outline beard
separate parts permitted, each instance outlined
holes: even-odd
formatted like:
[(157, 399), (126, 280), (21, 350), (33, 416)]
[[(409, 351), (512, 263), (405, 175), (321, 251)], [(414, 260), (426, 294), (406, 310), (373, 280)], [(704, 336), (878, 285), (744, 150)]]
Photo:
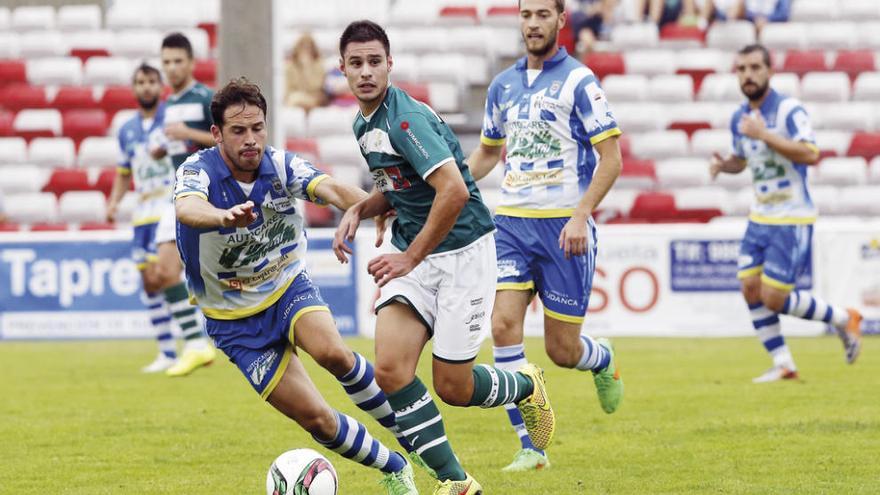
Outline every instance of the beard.
[[(741, 88), (744, 95), (751, 101), (755, 101), (759, 100), (763, 98), (767, 92), (769, 88), (769, 80), (763, 85), (758, 85), (752, 82), (744, 84)], [(754, 84), (755, 88), (751, 93), (746, 90), (746, 84)]]
[(542, 46), (534, 49), (530, 49), (525, 35), (524, 38), (526, 41), (526, 48), (529, 53), (534, 56), (542, 57), (548, 54), (557, 41), (558, 31), (554, 31), (545, 39), (547, 39), (546, 43)]
[(151, 110), (156, 107), (159, 101), (159, 97), (157, 95), (155, 98), (149, 99), (138, 97), (136, 98), (140, 107), (145, 110)]

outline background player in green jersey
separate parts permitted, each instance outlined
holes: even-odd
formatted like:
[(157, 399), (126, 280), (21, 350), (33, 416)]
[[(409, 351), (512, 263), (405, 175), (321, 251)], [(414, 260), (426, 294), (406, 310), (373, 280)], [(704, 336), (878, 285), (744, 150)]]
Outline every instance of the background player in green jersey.
[(376, 185), (371, 195), (350, 208), (342, 219), (334, 241), (334, 250), (342, 263), (351, 251), (344, 241), (352, 241), (361, 218), (380, 215), (392, 208), (398, 213), (392, 228), (392, 243), (398, 252), (379, 256), (369, 262), (369, 272), (382, 290), (376, 304), (376, 378), (394, 410), (398, 426), (417, 454), (437, 473), (436, 495), (471, 495), (483, 492), (480, 484), (464, 471), (448, 443), (439, 410), (415, 370), (424, 346), (433, 338), (433, 375), (435, 391), (448, 405), (494, 407), (517, 402), (534, 441), (545, 447), (552, 438), (556, 422), (546, 394), (541, 370), (530, 364), (516, 372), (473, 363), (488, 330), (493, 304), (496, 266), (492, 219), (469, 172), (457, 138), (433, 110), (388, 83), (392, 64), (388, 39), (383, 29), (370, 21), (356, 21), (347, 27), (340, 40), (341, 67), (361, 107), (354, 125), (355, 134)]

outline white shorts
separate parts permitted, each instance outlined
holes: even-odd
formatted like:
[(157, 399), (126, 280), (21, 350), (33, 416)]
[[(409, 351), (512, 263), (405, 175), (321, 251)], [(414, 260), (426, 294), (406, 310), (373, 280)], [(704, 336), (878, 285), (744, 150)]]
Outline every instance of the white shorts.
[(176, 214), (175, 207), (173, 202), (169, 202), (166, 208), (163, 210), (157, 227), (155, 236), (157, 245), (167, 242), (176, 242)]
[(476, 357), (483, 341), (489, 334), (496, 287), (497, 264), (494, 235), (490, 233), (461, 249), (429, 256), (407, 275), (392, 280), (382, 288), (374, 309), (377, 313), (383, 307), (395, 301), (402, 302), (411, 307), (426, 326), (433, 339), (433, 355), (440, 360), (454, 363), (471, 361)]

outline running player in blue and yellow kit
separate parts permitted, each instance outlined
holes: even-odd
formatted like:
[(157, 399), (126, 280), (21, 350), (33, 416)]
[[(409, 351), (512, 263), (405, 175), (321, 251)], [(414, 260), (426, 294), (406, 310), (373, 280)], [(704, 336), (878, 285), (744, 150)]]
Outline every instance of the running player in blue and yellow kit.
[(749, 99), (732, 116), (733, 153), (724, 159), (716, 153), (711, 159), (710, 172), (714, 178), (719, 172), (738, 173), (748, 168), (752, 173), (755, 197), (750, 213), (748, 226), (741, 247), (738, 266), (743, 295), (748, 305), (755, 330), (773, 361), (773, 367), (752, 381), (759, 383), (798, 378), (797, 368), (781, 333), (779, 313), (828, 323), (836, 329), (844, 345), (847, 362), (852, 364), (858, 356), (861, 340), (860, 325), (862, 317), (858, 311), (833, 306), (805, 291), (795, 290), (796, 278), (810, 261), (813, 226), (817, 213), (807, 189), (807, 166), (817, 164), (819, 156), (808, 115), (798, 100), (778, 93), (768, 85), (772, 74), (769, 51), (761, 45), (748, 45), (738, 52), (735, 66), (742, 92)]
[(554, 435), (555, 419), (546, 394), (541, 370), (530, 363), (517, 371), (507, 371), (485, 365), (473, 365), (486, 334), (492, 309), (496, 268), (492, 221), (466, 165), (457, 137), (435, 112), (388, 82), (393, 63), (386, 31), (371, 21), (356, 21), (347, 27), (340, 38), (341, 67), (361, 108), (354, 124), (354, 133), (376, 185), (371, 195), (345, 212), (333, 244), (340, 261), (345, 262), (351, 250), (344, 242), (352, 240), (361, 219), (386, 213), (392, 208), (398, 213), (391, 232), (394, 252), (371, 259), (367, 268), (382, 291), (375, 305), (377, 379), (394, 409), (399, 426), (415, 450), (439, 478), (434, 495), (472, 495), (482, 493), (481, 485), (462, 468), (448, 441), (440, 412), (424, 384), (414, 373), (427, 341), (433, 339), (433, 379), (435, 391), (447, 403), (458, 406), (494, 407), (517, 403), (537, 444), (546, 445)]
[[(597, 253), (597, 232), (591, 216), (620, 173), (621, 158), (617, 137), (621, 133), (595, 75), (558, 45), (558, 34), (565, 22), (564, 0), (521, 0), (520, 5), (521, 31), (528, 54), (495, 78), (489, 86), (480, 147), (468, 159), (471, 171), (478, 181), (497, 165), (504, 143), (507, 147), (501, 203), (495, 213), (498, 273), (492, 324), (496, 366), (512, 370), (526, 362), (523, 340), (523, 325), (528, 303), (536, 293), (544, 304), (544, 332), (546, 353), (558, 366), (592, 372), (602, 408), (608, 414), (618, 409), (624, 388), (616, 367), (613, 349), (609, 341), (580, 334), (588, 304)], [(517, 409), (507, 407), (509, 418), (521, 439), (521, 448), (505, 471), (540, 469), (549, 465), (547, 456), (527, 433)]]
[(147, 373), (162, 372), (173, 366), (176, 360), (176, 349), (170, 327), (172, 314), (163, 296), (164, 286), (161, 267), (158, 261), (156, 238), (157, 227), (162, 214), (171, 207), (174, 178), (174, 169), (169, 158), (153, 158), (151, 151), (164, 124), (164, 107), (160, 102), (162, 83), (159, 70), (147, 64), (141, 64), (133, 74), (133, 90), (139, 106), (138, 113), (120, 128), (118, 139), (122, 157), (108, 201), (107, 218), (110, 222), (115, 221), (120, 201), (134, 181), (138, 202), (132, 221), (134, 228), (132, 256), (142, 274), (143, 288), (142, 299), (147, 307), (159, 346), (159, 352), (155, 360), (141, 370)]
[(317, 287), (311, 281), (305, 265), (307, 242), (299, 199), (346, 208), (367, 195), (361, 190), (339, 183), (294, 154), (266, 146), (266, 101), (257, 86), (243, 79), (230, 82), (214, 96), (211, 106), (214, 124), (212, 130), (217, 146), (190, 156), (177, 171), (175, 197), (179, 233), (177, 243), (184, 262), (190, 293), (206, 314), (208, 333), (266, 401), (308, 430), (319, 443), (345, 457), (386, 473), (382, 483), (389, 495), (416, 495), (412, 469), (405, 457), (384, 447), (355, 419), (330, 408), (308, 376), (294, 348), (300, 347), (337, 378), (355, 403), (400, 437), (387, 399), (376, 383), (371, 364), (345, 346)]

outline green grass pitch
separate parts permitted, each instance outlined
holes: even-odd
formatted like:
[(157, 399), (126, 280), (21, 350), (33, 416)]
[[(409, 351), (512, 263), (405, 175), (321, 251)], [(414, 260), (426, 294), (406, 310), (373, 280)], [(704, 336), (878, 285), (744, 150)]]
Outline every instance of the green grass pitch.
[[(551, 366), (538, 339), (527, 341), (529, 356), (546, 369), (549, 391), (559, 418), (556, 439), (549, 453), (553, 467), (543, 472), (507, 475), (500, 472), (519, 445), (502, 410), (461, 409), (441, 406), (450, 439), (464, 465), (483, 485), (488, 494), (877, 494), (880, 487), (880, 339), (866, 339), (860, 363), (848, 367), (836, 338), (789, 339), (803, 382), (751, 385), (750, 379), (766, 369), (769, 361), (756, 339), (616, 339), (626, 390), (623, 406), (615, 415), (605, 415), (599, 407), (590, 375)], [(140, 375), (138, 368), (153, 357), (154, 344), (144, 341), (0, 343), (0, 494), (262, 494), (268, 466), (280, 452), (299, 447), (318, 448), (300, 428), (262, 402), (231, 363), (224, 359), (184, 379)], [(361, 420), (388, 445), (396, 445), (390, 435), (352, 405), (332, 377), (305, 358), (310, 373), (331, 404)], [(342, 495), (379, 493), (378, 473), (324, 451), (339, 472)], [(368, 356), (373, 356), (371, 340), (351, 339), (349, 345)], [(432, 485), (426, 474), (416, 471), (421, 493), (431, 494)], [(420, 374), (427, 379), (430, 359), (423, 358)], [(487, 342), (479, 361), (488, 362), (492, 354)]]

